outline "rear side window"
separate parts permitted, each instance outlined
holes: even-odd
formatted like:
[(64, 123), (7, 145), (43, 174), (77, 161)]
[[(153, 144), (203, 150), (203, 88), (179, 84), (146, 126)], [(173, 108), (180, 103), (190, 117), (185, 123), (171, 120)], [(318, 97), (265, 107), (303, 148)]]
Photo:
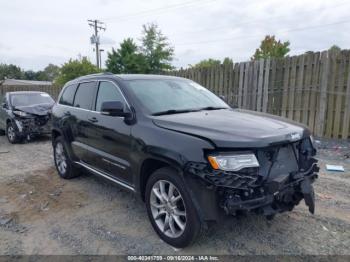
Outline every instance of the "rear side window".
[(100, 112), (101, 110), (102, 103), (106, 102), (107, 101), (119, 101), (124, 102), (124, 99), (122, 95), (118, 89), (113, 83), (109, 82), (100, 82), (98, 93), (96, 101), (96, 111)]
[(63, 105), (73, 106), (74, 97), (77, 87), (77, 85), (71, 85), (66, 87), (60, 99), (59, 103)]
[(95, 90), (96, 82), (89, 82), (85, 83), (81, 83), (79, 86), (75, 96), (74, 102), (74, 106), (79, 108), (91, 110), (92, 109), (92, 105), (93, 99), (95, 95)]

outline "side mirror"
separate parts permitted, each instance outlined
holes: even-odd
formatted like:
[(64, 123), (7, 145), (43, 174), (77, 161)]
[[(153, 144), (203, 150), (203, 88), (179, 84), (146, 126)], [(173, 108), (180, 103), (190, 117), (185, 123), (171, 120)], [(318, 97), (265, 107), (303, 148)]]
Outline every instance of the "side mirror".
[(7, 109), (8, 107), (6, 103), (2, 103), (1, 106), (3, 109)]
[(130, 115), (130, 113), (125, 111), (125, 107), (123, 102), (119, 101), (105, 101), (107, 102), (103, 102), (101, 108), (101, 114), (106, 115), (113, 116), (126, 117)]

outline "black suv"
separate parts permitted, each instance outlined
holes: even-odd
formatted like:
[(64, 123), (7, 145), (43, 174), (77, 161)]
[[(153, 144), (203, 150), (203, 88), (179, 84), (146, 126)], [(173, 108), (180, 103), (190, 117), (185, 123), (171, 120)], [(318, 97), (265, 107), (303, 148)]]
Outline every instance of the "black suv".
[(178, 77), (151, 75), (115, 75), (106, 73), (81, 77), (66, 84), (53, 111), (53, 128), (52, 133), (55, 163), (60, 177), (71, 178), (77, 176), (82, 169), (90, 171), (138, 194), (145, 201), (149, 218), (155, 230), (164, 241), (176, 247), (184, 247), (192, 242), (207, 222), (217, 221), (222, 213), (235, 215), (240, 213), (255, 212), (272, 219), (276, 213), (292, 210), (303, 198), (311, 213), (314, 213), (314, 192), (311, 184), (317, 177), (318, 168), (313, 157), (316, 153), (309, 131), (305, 128), (274, 116), (231, 108), (221, 99), (195, 82)]
[(4, 130), (10, 143), (15, 143), (20, 142), (24, 139), (29, 140), (36, 136), (43, 135), (51, 133), (51, 109), (55, 102), (49, 94), (43, 92), (29, 91), (19, 91), (15, 92), (6, 92), (1, 101), (0, 116), (0, 130)]

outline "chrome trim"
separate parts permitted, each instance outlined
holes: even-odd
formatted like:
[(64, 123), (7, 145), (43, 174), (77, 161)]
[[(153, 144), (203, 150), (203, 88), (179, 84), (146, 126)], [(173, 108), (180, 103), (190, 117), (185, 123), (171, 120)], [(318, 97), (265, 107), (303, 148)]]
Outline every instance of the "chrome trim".
[[(60, 100), (65, 90), (66, 89), (70, 86), (75, 85), (77, 85), (77, 89), (81, 83), (96, 82), (98, 82), (98, 80), (92, 80), (88, 81), (84, 81), (73, 84), (68, 84), (62, 88), (60, 93), (57, 99), (57, 104), (59, 105), (63, 105), (59, 103)], [(74, 96), (75, 96), (77, 90), (76, 89)], [(72, 107), (75, 108), (77, 107)]]
[[(101, 82), (110, 82), (118, 89), (126, 103), (126, 104), (131, 113), (132, 112), (131, 107), (124, 94), (118, 85), (114, 82), (110, 80), (96, 80), (92, 81), (84, 81), (77, 83), (77, 89), (78, 89), (80, 84), (82, 83), (93, 82), (98, 82), (97, 88), (99, 88), (100, 81)], [(65, 90), (69, 85), (66, 86), (61, 92), (57, 100), (57, 105), (58, 105), (71, 108), (78, 109), (90, 112), (101, 114), (102, 113), (94, 110), (90, 110), (77, 107), (60, 104), (60, 99)], [(96, 96), (95, 98), (97, 98)], [(97, 94), (98, 96), (98, 93)]]
[(77, 141), (73, 141), (72, 144), (72, 145), (76, 146), (93, 153), (93, 154), (97, 154), (102, 158), (108, 158), (113, 160), (126, 167), (130, 167), (130, 166), (129, 162), (123, 159), (109, 154), (101, 150), (90, 146), (83, 143)]
[(97, 175), (101, 176), (113, 182), (130, 190), (134, 192), (135, 192), (135, 188), (127, 184), (109, 176), (91, 167), (87, 164), (81, 162), (77, 162), (77, 161), (73, 163), (75, 163), (83, 167), (96, 174)]
[(93, 112), (91, 113), (96, 113), (98, 112), (94, 111), (82, 108), (71, 106), (65, 105), (58, 103), (57, 105), (64, 107), (73, 108), (71, 109), (76, 109), (84, 111)]
[(111, 164), (125, 170), (126, 168), (126, 167), (111, 161), (104, 158), (102, 158), (102, 162), (103, 161), (107, 163)]

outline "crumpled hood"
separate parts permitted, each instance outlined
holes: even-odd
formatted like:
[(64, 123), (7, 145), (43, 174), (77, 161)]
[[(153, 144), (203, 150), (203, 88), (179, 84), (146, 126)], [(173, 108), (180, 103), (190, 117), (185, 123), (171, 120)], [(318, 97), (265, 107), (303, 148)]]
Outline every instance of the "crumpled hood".
[(38, 105), (24, 106), (19, 106), (15, 107), (15, 110), (19, 110), (30, 114), (41, 116), (47, 115), (51, 110), (54, 104), (36, 104)]
[(157, 116), (153, 118), (154, 124), (160, 127), (175, 131), (181, 132), (208, 140), (216, 146), (222, 148), (228, 147), (235, 148), (263, 147), (282, 142), (298, 140), (303, 137), (309, 136), (310, 132), (304, 127), (300, 125), (283, 118), (271, 115), (245, 110), (231, 109), (229, 110), (219, 110), (195, 112), (175, 114), (171, 115)]

